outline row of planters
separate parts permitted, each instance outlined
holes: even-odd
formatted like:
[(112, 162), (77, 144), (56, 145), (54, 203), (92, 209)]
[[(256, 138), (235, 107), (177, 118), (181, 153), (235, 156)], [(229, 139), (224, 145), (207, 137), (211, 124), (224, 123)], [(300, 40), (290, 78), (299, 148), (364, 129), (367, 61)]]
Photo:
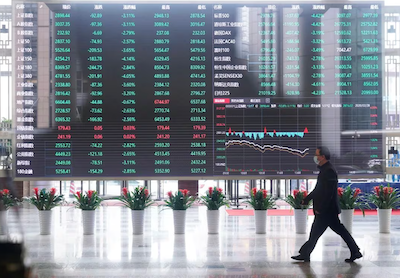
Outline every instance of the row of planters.
[[(338, 187), (338, 197), (341, 210), (340, 218), (342, 223), (350, 233), (352, 233), (352, 229), (354, 210), (358, 209), (362, 211), (364, 218), (366, 209), (377, 209), (378, 214), (379, 232), (382, 233), (390, 233), (390, 228), (392, 209), (400, 207), (400, 194), (398, 188), (395, 189), (389, 186), (379, 185), (381, 186), (375, 186), (372, 193), (365, 193), (363, 194), (359, 188), (351, 188), (351, 185), (344, 188)], [(305, 233), (307, 225), (307, 210), (311, 204), (303, 204), (303, 200), (307, 195), (307, 191), (302, 191), (294, 190), (293, 196), (289, 195), (285, 200), (290, 206), (294, 208), (295, 214), (296, 233)]]
[(392, 210), (400, 206), (400, 196), (399, 189), (381, 185), (373, 187), (373, 193), (369, 193), (363, 194), (359, 188), (352, 188), (349, 186), (345, 188), (338, 188), (339, 203), (342, 210), (341, 219), (344, 226), (348, 229), (351, 234), (352, 230), (352, 226), (354, 211), (354, 209), (360, 209), (365, 217), (365, 209), (376, 208), (378, 213), (379, 231), (381, 233), (390, 233), (391, 216)]
[[(390, 221), (392, 209), (400, 206), (400, 198), (399, 191), (389, 186), (381, 186), (375, 186), (373, 193), (362, 194), (359, 188), (353, 189), (349, 186), (345, 188), (338, 188), (339, 201), (342, 210), (341, 217), (342, 222), (348, 230), (352, 233), (352, 220), (355, 209), (361, 209), (364, 215), (364, 209), (370, 209), (372, 204), (378, 209), (379, 233), (390, 233)], [(56, 189), (52, 188), (50, 190), (34, 188), (34, 195), (23, 199), (31, 204), (35, 205), (39, 212), (40, 235), (48, 235), (51, 231), (52, 208), (65, 203), (63, 196), (56, 194)], [(123, 188), (121, 195), (115, 198), (120, 201), (132, 211), (133, 234), (143, 234), (144, 210), (154, 203), (150, 198), (149, 190), (137, 187), (133, 191)], [(78, 192), (74, 195), (75, 199), (73, 203), (75, 207), (82, 210), (83, 234), (88, 235), (93, 234), (95, 229), (95, 211), (101, 204), (103, 200), (96, 191), (90, 190), (84, 193)], [(174, 227), (176, 235), (185, 233), (186, 210), (198, 199), (189, 195), (189, 191), (185, 189), (174, 193), (168, 191), (168, 198), (165, 202), (165, 206), (173, 210)], [(244, 201), (254, 209), (256, 230), (257, 235), (266, 233), (267, 210), (275, 208), (277, 199), (267, 194), (267, 190), (258, 190), (253, 187), (249, 201)], [(208, 232), (213, 235), (219, 232), (219, 208), (223, 206), (230, 206), (220, 188), (210, 187), (206, 195), (200, 197), (198, 201), (207, 207), (207, 214)], [(308, 209), (312, 203), (304, 204), (303, 200), (308, 195), (306, 191), (293, 190), (293, 194), (284, 199), (294, 210), (296, 233), (302, 234), (306, 233)], [(6, 233), (3, 223), (6, 223), (6, 210), (19, 202), (5, 188), (0, 194), (0, 201), (4, 204), (5, 211), (0, 211), (0, 234)]]

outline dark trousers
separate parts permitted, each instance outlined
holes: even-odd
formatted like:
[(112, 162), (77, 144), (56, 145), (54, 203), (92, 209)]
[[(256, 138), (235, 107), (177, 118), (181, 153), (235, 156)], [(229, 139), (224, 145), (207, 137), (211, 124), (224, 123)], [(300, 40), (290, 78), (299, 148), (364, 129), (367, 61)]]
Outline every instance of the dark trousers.
[(302, 255), (309, 256), (315, 247), (318, 240), (322, 235), (329, 226), (335, 233), (341, 236), (346, 243), (352, 254), (359, 252), (359, 248), (351, 235), (340, 221), (337, 214), (326, 214), (320, 215), (316, 214), (314, 221), (311, 228), (309, 240), (301, 247), (299, 253)]

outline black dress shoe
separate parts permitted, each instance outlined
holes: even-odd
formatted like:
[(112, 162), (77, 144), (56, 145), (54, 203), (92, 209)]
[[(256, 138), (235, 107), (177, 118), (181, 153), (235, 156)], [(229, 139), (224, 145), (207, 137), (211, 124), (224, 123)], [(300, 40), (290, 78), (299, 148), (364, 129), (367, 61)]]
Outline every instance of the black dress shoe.
[(310, 262), (310, 257), (308, 256), (303, 255), (299, 254), (301, 255), (293, 256), (291, 257), (292, 259), (306, 262)]
[(354, 260), (358, 259), (364, 256), (359, 252), (356, 253), (351, 255), (352, 256), (348, 259), (345, 259), (345, 262), (350, 263), (354, 262)]

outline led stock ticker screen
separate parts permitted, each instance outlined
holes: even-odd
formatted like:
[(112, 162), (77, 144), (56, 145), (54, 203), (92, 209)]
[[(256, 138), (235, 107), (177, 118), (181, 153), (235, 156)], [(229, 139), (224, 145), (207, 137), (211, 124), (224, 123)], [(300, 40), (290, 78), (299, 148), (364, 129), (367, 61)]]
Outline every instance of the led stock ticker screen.
[(382, 136), (378, 131), (382, 129), (382, 23), (381, 6), (377, 4), (218, 4), (184, 3), (180, 4), (66, 3), (14, 3), (15, 103), (16, 134), (14, 170), (16, 178), (64, 178), (147, 177), (151, 178), (180, 177), (207, 177), (218, 178), (308, 176), (318, 174), (313, 158), (316, 146), (325, 145), (331, 149), (331, 160), (341, 175), (382, 175)]

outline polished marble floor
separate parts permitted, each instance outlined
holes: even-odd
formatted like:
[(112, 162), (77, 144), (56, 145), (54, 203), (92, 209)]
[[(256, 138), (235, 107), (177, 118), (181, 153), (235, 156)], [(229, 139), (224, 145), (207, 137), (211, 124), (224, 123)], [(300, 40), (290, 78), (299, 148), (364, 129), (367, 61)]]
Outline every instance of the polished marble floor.
[[(293, 216), (267, 216), (267, 233), (263, 235), (255, 234), (254, 220), (253, 216), (228, 216), (224, 209), (220, 209), (220, 233), (216, 235), (207, 235), (206, 207), (193, 207), (187, 210), (186, 235), (174, 235), (172, 211), (161, 207), (151, 207), (146, 211), (144, 235), (132, 235), (130, 209), (118, 206), (103, 206), (96, 213), (96, 235), (82, 235), (80, 210), (69, 207), (54, 208), (52, 236), (40, 236), (37, 209), (26, 207), (19, 210), (24, 232), (23, 238), (27, 249), (26, 260), (34, 269), (34, 277), (101, 277), (105, 278), (122, 277), (275, 277), (283, 278), (302, 277), (379, 277), (389, 278), (400, 277), (400, 216), (392, 216), (391, 234), (378, 234), (377, 216), (354, 216), (353, 236), (360, 247), (364, 257), (352, 264), (345, 263), (344, 259), (349, 257), (349, 252), (339, 236), (329, 230), (322, 236), (312, 254), (310, 263), (297, 263), (290, 258), (308, 238), (308, 234), (304, 235), (295, 234)], [(9, 211), (8, 220), (11, 237), (18, 238), (19, 234), (16, 211)], [(308, 232), (313, 219), (312, 215), (309, 219)]]

